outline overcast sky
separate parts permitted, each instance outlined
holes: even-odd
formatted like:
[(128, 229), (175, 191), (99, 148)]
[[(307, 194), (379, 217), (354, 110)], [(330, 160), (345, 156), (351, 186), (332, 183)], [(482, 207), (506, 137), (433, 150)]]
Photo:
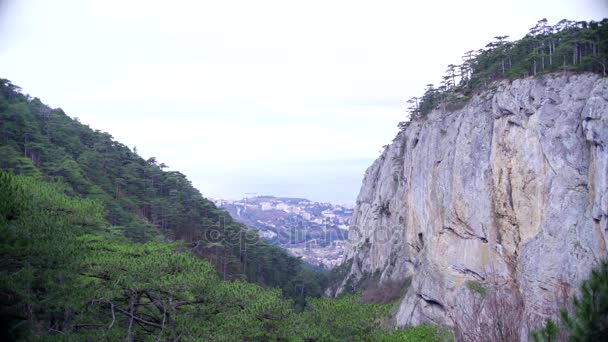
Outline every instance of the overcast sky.
[(354, 203), (365, 170), (379, 154), (379, 150), (395, 136), (397, 123), (405, 118), (404, 100), (422, 93), (426, 83), (438, 83), (448, 64), (459, 62), (463, 52), (484, 47), (497, 34), (520, 38), (539, 20), (546, 17), (552, 25), (563, 18), (575, 20), (600, 20), (608, 15), (608, 1), (604, 0), (354, 1), (250, 1), (0, 0), (0, 75), (51, 106), (63, 108), (66, 113), (97, 129), (106, 131), (147, 158), (152, 156), (187, 175), (206, 197), (239, 198), (248, 193), (306, 197), (313, 200)]

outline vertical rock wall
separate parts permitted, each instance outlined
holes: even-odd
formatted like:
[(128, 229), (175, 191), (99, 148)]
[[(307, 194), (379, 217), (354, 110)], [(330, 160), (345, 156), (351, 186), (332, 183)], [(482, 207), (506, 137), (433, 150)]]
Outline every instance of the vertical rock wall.
[(496, 83), (493, 88), (476, 95), (461, 109), (453, 111), (437, 109), (398, 134), (392, 143), (366, 172), (355, 210), (346, 259), (353, 261), (349, 273), (335, 293), (373, 274), (379, 275), (378, 282), (412, 280), (395, 315), (397, 325), (405, 326), (429, 321), (458, 327), (469, 334), (468, 339), (499, 320), (516, 322), (519, 336), (524, 340), (529, 330), (558, 312), (558, 303), (573, 294), (594, 265), (607, 256), (608, 204), (608, 80), (593, 74), (555, 75)]

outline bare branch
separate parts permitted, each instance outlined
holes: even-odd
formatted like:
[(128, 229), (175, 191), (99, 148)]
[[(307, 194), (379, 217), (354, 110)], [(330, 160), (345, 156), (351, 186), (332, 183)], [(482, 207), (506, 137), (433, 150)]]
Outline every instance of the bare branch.
[(115, 322), (115, 314), (114, 305), (111, 301), (110, 303), (112, 316), (112, 321), (110, 325), (109, 324), (108, 329), (111, 329)]
[(136, 316), (127, 311), (120, 308), (116, 307), (117, 310), (122, 313), (128, 317), (132, 318), (131, 319), (149, 326), (155, 327), (160, 329), (162, 326), (160, 324), (152, 322), (146, 320)]

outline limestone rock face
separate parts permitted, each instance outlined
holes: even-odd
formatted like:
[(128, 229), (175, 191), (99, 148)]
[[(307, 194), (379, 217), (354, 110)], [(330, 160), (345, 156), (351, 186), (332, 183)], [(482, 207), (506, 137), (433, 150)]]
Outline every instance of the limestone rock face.
[(519, 338), (525, 340), (529, 330), (558, 313), (558, 304), (576, 292), (580, 283), (600, 260), (607, 257), (608, 203), (608, 79), (593, 74), (555, 75), (498, 82), (492, 88), (474, 96), (463, 108), (453, 111), (437, 108), (424, 119), (413, 122), (401, 132), (366, 172), (355, 209), (345, 260), (353, 260), (348, 275), (332, 295), (339, 293), (351, 284), (375, 274), (378, 282), (412, 280), (395, 315), (396, 325), (403, 326), (432, 322), (457, 327), (469, 339), (475, 339), (476, 329), (486, 329), (497, 321), (514, 320)]

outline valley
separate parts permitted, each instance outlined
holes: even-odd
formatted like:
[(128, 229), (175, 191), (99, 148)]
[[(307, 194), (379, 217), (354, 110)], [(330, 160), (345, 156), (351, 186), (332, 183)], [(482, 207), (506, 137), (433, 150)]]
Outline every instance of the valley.
[[(7, 76), (45, 99), (34, 97), (11, 80), (0, 77), (0, 339), (10, 341), (208, 341), (523, 342), (608, 341), (608, 18), (587, 21), (543, 18), (522, 37), (528, 19), (495, 26), (480, 22), (496, 13), (451, 2), (433, 7), (447, 9), (452, 19), (435, 26), (440, 36), (419, 27), (442, 18), (426, 14), (411, 28), (407, 15), (424, 13), (408, 2), (389, 8), (348, 3), (336, 8), (305, 3), (265, 7), (247, 2), (224, 10), (187, 6), (172, 14), (173, 3), (155, 7), (160, 15), (144, 19), (154, 4), (113, 6), (102, 2), (90, 12), (73, 4), (44, 9), (38, 2), (30, 30), (15, 21), (0, 28), (14, 30), (10, 49), (24, 53), (12, 59), (0, 55)], [(420, 88), (421, 80), (437, 76), (430, 67), (449, 57), (452, 61), (439, 83)], [(466, 38), (482, 33), (494, 38), (483, 48), (455, 54), (452, 41), (467, 49), (479, 43)], [(513, 5), (518, 14), (541, 15), (554, 2), (537, 11)], [(32, 10), (2, 18), (27, 19)], [(77, 11), (78, 23), (63, 15), (68, 10)], [(300, 22), (305, 5), (312, 10)], [(44, 50), (21, 50), (26, 45)], [(88, 40), (99, 50), (87, 49)]]

